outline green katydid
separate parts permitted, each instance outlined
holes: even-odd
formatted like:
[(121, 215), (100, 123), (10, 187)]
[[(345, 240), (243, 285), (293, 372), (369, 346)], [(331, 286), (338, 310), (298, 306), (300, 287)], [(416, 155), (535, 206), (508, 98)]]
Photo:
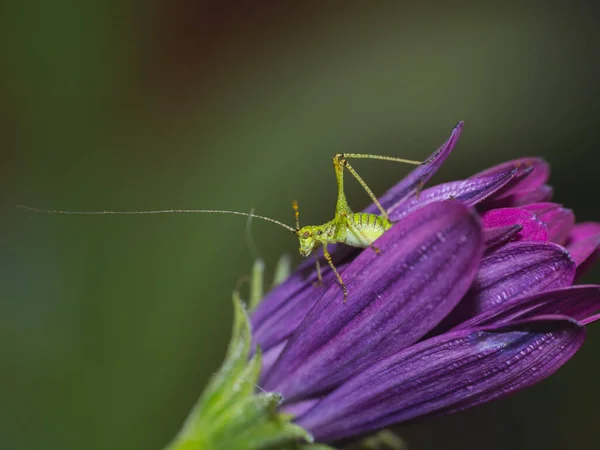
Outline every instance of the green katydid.
[[(373, 159), (419, 165), (423, 162), (387, 156), (365, 154), (339, 153), (332, 158), (336, 176), (338, 194), (334, 218), (326, 223), (319, 225), (307, 225), (300, 228), (298, 206), (297, 202), (293, 201), (296, 223), (295, 228), (274, 219), (250, 213), (226, 210), (198, 209), (180, 209), (137, 211), (68, 211), (39, 209), (21, 205), (17, 207), (36, 212), (55, 214), (84, 215), (122, 215), (184, 213), (203, 213), (230, 214), (256, 218), (277, 224), (298, 236), (300, 245), (299, 252), (304, 257), (309, 256), (318, 246), (322, 244), (324, 257), (334, 273), (343, 291), (345, 303), (348, 294), (346, 286), (341, 276), (333, 263), (331, 256), (327, 248), (328, 244), (335, 244), (342, 243), (350, 246), (362, 248), (371, 247), (377, 254), (380, 250), (373, 245), (374, 241), (384, 234), (392, 225), (387, 212), (364, 181), (349, 163), (347, 159)], [(343, 178), (344, 168), (348, 170), (362, 186), (382, 214), (362, 213), (354, 213), (349, 206), (345, 195)], [(319, 282), (322, 282), (319, 263), (317, 258), (317, 274)]]

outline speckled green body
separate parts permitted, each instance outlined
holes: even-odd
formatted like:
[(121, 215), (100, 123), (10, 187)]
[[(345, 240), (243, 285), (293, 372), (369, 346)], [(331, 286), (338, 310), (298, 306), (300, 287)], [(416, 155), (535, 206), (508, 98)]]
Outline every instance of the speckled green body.
[[(299, 252), (303, 256), (309, 256), (318, 244), (322, 245), (324, 257), (335, 274), (338, 281), (344, 292), (344, 302), (348, 294), (345, 284), (334, 265), (326, 245), (341, 243), (359, 248), (370, 247), (378, 254), (379, 250), (373, 243), (388, 230), (392, 227), (387, 212), (378, 201), (374, 194), (354, 169), (347, 163), (347, 158), (368, 159), (375, 159), (407, 163), (418, 165), (422, 162), (386, 156), (359, 154), (336, 154), (333, 159), (333, 163), (336, 175), (338, 195), (334, 219), (321, 225), (311, 225), (299, 228), (297, 203), (293, 204), (296, 211), (296, 231), (300, 244)], [(365, 213), (353, 213), (349, 206), (345, 196), (343, 181), (344, 168), (348, 170), (361, 185), (381, 212), (380, 215)], [(317, 259), (317, 271), (319, 282), (322, 280), (319, 263)]]
[[(352, 246), (362, 248), (368, 247), (386, 231), (393, 225), (388, 219), (374, 214), (362, 213), (351, 213), (345, 213), (322, 225), (305, 226), (300, 230), (299, 235), (301, 243), (301, 253), (304, 254), (307, 252), (302, 250), (302, 242), (314, 240), (314, 244), (310, 250), (314, 249), (314, 245), (320, 244), (323, 245), (341, 243)], [(303, 235), (308, 232), (307, 239), (303, 239)]]
[(338, 196), (334, 219), (321, 225), (309, 225), (298, 230), (297, 234), (299, 238), (301, 255), (308, 256), (318, 244), (322, 244), (326, 252), (326, 245), (340, 243), (361, 248), (368, 247), (393, 225), (387, 218), (382, 215), (363, 213), (353, 213), (349, 206), (344, 192), (343, 179), (344, 167), (348, 167), (365, 189), (372, 195), (364, 183), (347, 164), (343, 154), (338, 154), (333, 159), (338, 191)]

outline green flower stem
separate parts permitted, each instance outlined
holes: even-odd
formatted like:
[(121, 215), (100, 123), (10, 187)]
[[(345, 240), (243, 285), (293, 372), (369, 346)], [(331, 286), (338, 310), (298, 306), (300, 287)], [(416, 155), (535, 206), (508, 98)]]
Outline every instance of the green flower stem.
[[(262, 391), (256, 384), (261, 371), (261, 354), (258, 348), (253, 357), (249, 360), (251, 337), (250, 323), (245, 309), (238, 295), (234, 292), (234, 323), (232, 337), (225, 360), (220, 371), (213, 376), (204, 392), (193, 408), (180, 432), (165, 450), (256, 450), (305, 448), (305, 444), (312, 443), (312, 437), (307, 431), (291, 422), (291, 416), (279, 412), (278, 408), (282, 399), (279, 394)], [(262, 266), (253, 275), (253, 281), (262, 281)], [(320, 446), (307, 448), (315, 450), (328, 447)]]

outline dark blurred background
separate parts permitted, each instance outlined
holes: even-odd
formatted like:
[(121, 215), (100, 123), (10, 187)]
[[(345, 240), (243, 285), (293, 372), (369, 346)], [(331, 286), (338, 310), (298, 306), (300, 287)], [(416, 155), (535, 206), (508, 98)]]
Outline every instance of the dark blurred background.
[[(331, 218), (336, 195), (331, 156), (337, 152), (372, 152), (421, 159), (440, 146), (458, 120), (466, 121), (462, 139), (436, 180), (460, 179), (495, 163), (522, 155), (543, 155), (552, 165), (556, 200), (573, 208), (579, 220), (600, 220), (597, 196), (599, 157), (598, 19), (595, 7), (571, 2), (513, 6), (501, 1), (467, 7), (455, 2), (421, 2), (137, 1), (24, 1), (2, 5), (0, 18), (3, 54), (0, 90), (0, 169), (2, 204), (0, 212), (1, 354), (0, 449), (160, 449), (172, 438), (224, 354), (231, 326), (231, 290), (253, 263), (241, 218), (226, 216), (49, 216), (14, 210), (16, 204), (75, 210), (136, 210), (170, 208), (222, 208), (256, 212), (293, 224), (292, 199), (300, 201), (302, 223), (319, 223)], [(598, 448), (600, 326), (592, 326), (583, 349), (567, 366), (545, 382), (518, 395), (458, 415), (400, 428), (413, 449), (531, 449)], [(271, 224), (254, 221), (253, 237), (271, 272), (279, 255), (288, 251), (298, 261), (296, 239)], [(354, 165), (378, 195), (409, 171), (410, 167), (367, 160)], [(349, 182), (348, 197), (356, 210), (369, 202), (357, 184)], [(598, 267), (584, 281), (600, 283)]]

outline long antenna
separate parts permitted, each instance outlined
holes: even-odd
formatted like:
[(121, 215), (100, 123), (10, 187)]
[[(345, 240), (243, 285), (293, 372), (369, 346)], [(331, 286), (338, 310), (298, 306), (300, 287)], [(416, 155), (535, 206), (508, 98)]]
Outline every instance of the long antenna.
[(294, 200), (292, 205), (294, 210), (295, 216), (296, 226), (296, 230), (298, 231), (300, 230), (299, 219), (299, 213), (298, 202), (295, 200)]
[(160, 210), (138, 211), (70, 211), (35, 208), (23, 205), (17, 205), (17, 208), (35, 212), (38, 213), (55, 214), (68, 215), (134, 215), (157, 214), (186, 213), (211, 213), (237, 215), (248, 217), (252, 217), (264, 220), (278, 225), (296, 234), (298, 230), (274, 219), (250, 213), (245, 213), (236, 211), (224, 210), (196, 209), (176, 209)]

